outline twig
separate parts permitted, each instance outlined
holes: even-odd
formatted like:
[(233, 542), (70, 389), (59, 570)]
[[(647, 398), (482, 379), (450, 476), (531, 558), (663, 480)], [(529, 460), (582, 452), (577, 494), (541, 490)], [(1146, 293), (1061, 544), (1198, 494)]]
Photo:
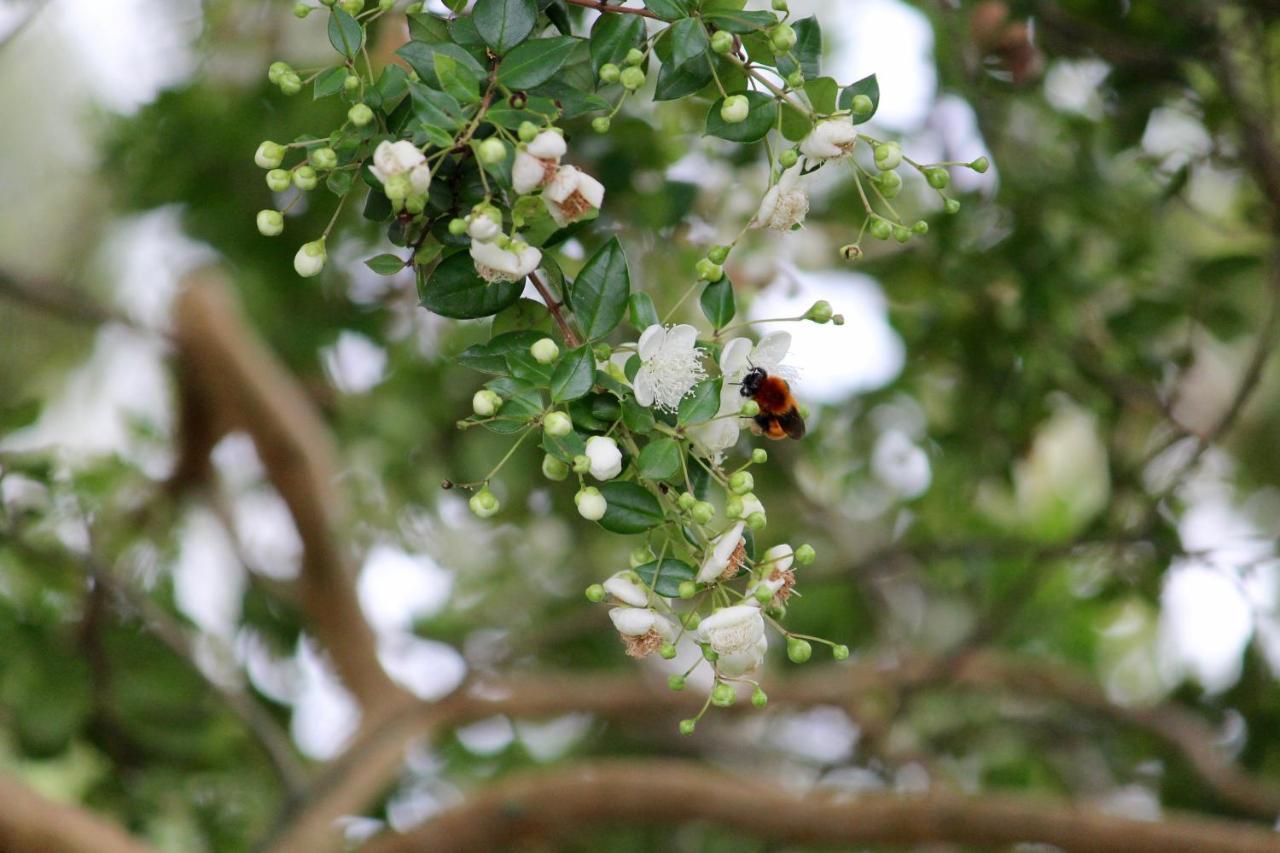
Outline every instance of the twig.
[(114, 322), (137, 328), (136, 324), (128, 317), (99, 304), (85, 294), (75, 291), (63, 284), (50, 280), (39, 280), (24, 278), (9, 270), (0, 268), (0, 295), (25, 304), (35, 309), (70, 322), (92, 325)]
[(619, 13), (630, 14), (653, 19), (660, 19), (658, 15), (646, 8), (636, 8), (612, 5), (602, 0), (566, 0), (569, 4), (595, 10), (602, 13)]
[(0, 849), (17, 853), (43, 853), (48, 850), (63, 853), (150, 853), (152, 847), (127, 834), (121, 827), (87, 810), (46, 799), (10, 777), (0, 775)]
[(561, 332), (567, 346), (571, 348), (575, 348), (581, 345), (581, 340), (573, 330), (563, 315), (558, 301), (555, 296), (535, 271), (530, 273), (528, 277), (542, 298)]

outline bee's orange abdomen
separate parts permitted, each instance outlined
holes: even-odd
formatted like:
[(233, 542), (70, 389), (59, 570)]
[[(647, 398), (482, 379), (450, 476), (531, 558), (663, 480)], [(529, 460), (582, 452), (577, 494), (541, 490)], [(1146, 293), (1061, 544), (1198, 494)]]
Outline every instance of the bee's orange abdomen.
[(767, 376), (762, 382), (754, 398), (762, 411), (767, 413), (778, 414), (788, 410), (794, 406), (788, 385), (785, 380), (774, 376)]

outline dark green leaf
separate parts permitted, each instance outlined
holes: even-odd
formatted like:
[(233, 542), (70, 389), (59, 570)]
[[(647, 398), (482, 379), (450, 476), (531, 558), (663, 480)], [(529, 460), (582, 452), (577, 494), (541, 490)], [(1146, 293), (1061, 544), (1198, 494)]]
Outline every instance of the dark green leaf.
[(449, 22), (449, 28), (450, 40), (458, 45), (466, 47), (483, 47), (485, 43), (483, 37), (479, 34), (473, 16), (460, 16)]
[(733, 318), (735, 314), (735, 304), (734, 291), (729, 278), (726, 274), (717, 282), (708, 283), (701, 294), (700, 303), (703, 313), (715, 329), (720, 329), (727, 325)]
[(562, 402), (579, 398), (587, 394), (594, 384), (595, 360), (590, 346), (583, 346), (568, 351), (563, 355), (551, 376), (550, 391), (553, 402)]
[(349, 14), (335, 5), (331, 10), (328, 26), (328, 35), (333, 48), (349, 59), (354, 59), (363, 44), (364, 31), (361, 25)]
[(496, 414), (498, 419), (489, 421), (484, 424), (485, 428), (495, 433), (508, 434), (517, 432), (525, 428), (529, 421), (541, 414), (544, 408), (542, 394), (529, 383), (510, 377), (504, 376), (486, 383), (486, 387), (494, 391), (504, 398), (504, 402)]
[(650, 409), (639, 404), (632, 398), (628, 397), (621, 402), (623, 424), (632, 431), (639, 433), (647, 433), (653, 430), (655, 424), (655, 420)]
[(592, 93), (574, 87), (561, 81), (558, 77), (528, 91), (532, 94), (551, 99), (554, 105), (558, 105), (563, 117), (567, 119), (576, 117), (588, 112), (608, 109), (611, 105), (606, 100)]
[(387, 276), (396, 274), (405, 268), (405, 261), (393, 254), (385, 253), (365, 260), (365, 265), (374, 272), (380, 275)]
[(713, 80), (712, 67), (707, 57), (702, 56), (682, 66), (677, 67), (671, 63), (664, 63), (660, 68), (656, 85), (654, 99), (658, 101), (673, 100), (692, 94), (706, 86)]
[(664, 521), (661, 505), (654, 495), (639, 485), (629, 482), (608, 482), (599, 487), (607, 502), (606, 514), (597, 522), (608, 531), (621, 534), (639, 533), (656, 526)]
[(719, 410), (722, 379), (718, 378), (705, 380), (694, 387), (691, 393), (682, 400), (677, 413), (677, 422), (682, 426), (705, 422), (716, 416)]
[(347, 70), (344, 66), (340, 66), (322, 71), (314, 80), (313, 95), (314, 99), (319, 99), (337, 94), (342, 91), (345, 80), (348, 74)]
[(585, 440), (578, 432), (571, 432), (564, 436), (551, 436), (544, 433), (541, 445), (549, 453), (567, 464), (572, 464), (574, 457), (585, 453)]
[(463, 48), (451, 43), (430, 43), (415, 41), (407, 43), (396, 51), (417, 73), (423, 82), (430, 86), (440, 86), (435, 71), (434, 57), (436, 53), (443, 53), (457, 60), (459, 64), (467, 68), (479, 79), (485, 78), (487, 74), (485, 67)]
[(456, 361), (461, 365), (487, 373), (501, 375), (507, 372), (506, 355), (518, 351), (528, 351), (533, 344), (546, 335), (540, 332), (529, 330), (508, 332), (493, 337), (490, 341), (469, 347), (456, 357)]
[(671, 43), (671, 64), (680, 67), (695, 59), (707, 56), (710, 46), (706, 32), (701, 22), (693, 18), (683, 18), (669, 28), (667, 35)]
[(654, 561), (641, 565), (634, 570), (640, 577), (644, 584), (653, 589), (659, 596), (674, 597), (679, 596), (679, 586), (682, 582), (695, 580), (696, 574), (694, 568), (682, 561), (672, 558), (665, 558), (660, 561)]
[(860, 94), (865, 95), (872, 101), (872, 111), (864, 116), (853, 116), (853, 124), (860, 124), (870, 120), (878, 109), (880, 97), (880, 92), (876, 75), (872, 74), (846, 87), (841, 91), (838, 103), (839, 109), (850, 109), (854, 97)]
[(781, 108), (781, 117), (780, 130), (784, 138), (793, 142), (802, 141), (812, 130), (814, 125), (812, 120), (805, 114), (787, 102)]
[[(816, 18), (811, 16), (795, 21), (792, 25), (797, 37), (796, 43), (790, 54), (799, 60), (799, 66), (805, 77), (811, 79), (820, 76), (820, 63), (822, 51), (822, 36), (820, 27)], [(790, 57), (780, 57), (777, 68), (784, 75), (790, 74), (797, 67)]]
[(830, 77), (816, 77), (805, 81), (804, 88), (805, 92), (814, 108), (820, 114), (828, 114), (835, 111), (839, 86), (836, 80)]
[(326, 186), (331, 192), (340, 197), (345, 195), (350, 189), (354, 179), (354, 175), (352, 171), (348, 170), (331, 172), (326, 181)]
[(670, 21), (689, 16), (689, 10), (687, 0), (644, 0), (644, 5), (661, 18)]
[(660, 319), (653, 301), (649, 294), (641, 292), (631, 294), (629, 298), (629, 322), (636, 329), (642, 331), (652, 325), (660, 323)]
[(511, 375), (518, 379), (525, 381), (538, 388), (548, 387), (554, 370), (553, 365), (541, 363), (534, 358), (529, 349), (512, 351), (506, 355), (506, 362)]
[(415, 119), (425, 126), (448, 130), (455, 130), (461, 127), (463, 115), (461, 106), (456, 99), (445, 93), (438, 91), (420, 83), (410, 83), (410, 90), (413, 110)]
[(705, 15), (705, 20), (719, 29), (738, 34), (747, 33), (772, 26), (777, 20), (775, 15), (767, 11), (721, 11)]
[(617, 326), (626, 310), (630, 293), (630, 277), (625, 254), (617, 238), (613, 237), (587, 260), (570, 290), (569, 302), (588, 342), (603, 337)]
[(450, 41), (450, 32), (448, 22), (444, 19), (430, 13), (421, 13), (408, 16), (410, 38), (417, 41), (437, 43)]
[(745, 93), (750, 105), (749, 115), (744, 121), (734, 124), (724, 122), (719, 113), (724, 99), (718, 99), (711, 107), (706, 119), (706, 133), (728, 140), (743, 143), (756, 142), (764, 138), (777, 121), (778, 115), (777, 101), (772, 96), (757, 92)]
[(532, 31), (537, 21), (538, 13), (535, 0), (477, 0), (472, 13), (476, 29), (487, 44), (501, 56), (525, 39)]
[(597, 71), (605, 63), (621, 64), (631, 48), (638, 48), (646, 32), (642, 17), (624, 14), (601, 14), (592, 28), (590, 35), (590, 51), (592, 70)]
[(547, 81), (558, 72), (582, 40), (567, 36), (558, 36), (544, 39), (536, 39), (519, 45), (504, 58), (498, 68), (498, 81), (510, 88), (519, 90), (528, 89)]
[(493, 315), (515, 302), (523, 290), (523, 281), (487, 283), (476, 274), (472, 260), (467, 252), (460, 252), (443, 260), (429, 276), (424, 273), (419, 274), (419, 298), (423, 307), (439, 315), (456, 319), (469, 319)]
[(385, 67), (375, 85), (375, 89), (385, 102), (393, 101), (407, 92), (408, 75), (404, 68), (397, 64), (392, 64)]
[(674, 439), (664, 437), (653, 440), (645, 446), (638, 457), (637, 464), (640, 475), (653, 480), (665, 480), (680, 471), (680, 461), (681, 447)]
[(467, 68), (459, 63), (457, 59), (442, 52), (437, 52), (432, 58), (437, 78), (444, 92), (462, 103), (472, 103), (480, 100), (479, 79)]

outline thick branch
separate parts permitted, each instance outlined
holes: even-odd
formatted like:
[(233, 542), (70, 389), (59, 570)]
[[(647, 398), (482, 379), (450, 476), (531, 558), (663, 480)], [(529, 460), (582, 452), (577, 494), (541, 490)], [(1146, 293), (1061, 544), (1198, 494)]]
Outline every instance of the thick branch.
[(646, 8), (634, 8), (610, 4), (602, 0), (566, 0), (569, 4), (595, 10), (602, 13), (625, 13), (659, 20), (659, 16)]
[(49, 800), (37, 794), (10, 777), (0, 776), (0, 849), (12, 853), (135, 853), (148, 853), (151, 848), (130, 836), (116, 825), (83, 809)]
[(947, 843), (994, 845), (1039, 842), (1091, 853), (1188, 853), (1211, 850), (1221, 853), (1274, 853), (1280, 840), (1269, 830), (1208, 818), (1174, 817), (1158, 822), (1129, 820), (1082, 808), (1008, 797), (973, 798), (935, 795), (910, 799), (889, 794), (864, 795), (851, 799), (813, 793), (800, 797), (783, 788), (677, 761), (599, 762), (509, 778), (482, 790), (405, 836), (386, 836), (364, 848), (372, 853), (427, 850), (438, 853), (496, 849), (509, 844), (544, 844), (577, 837), (594, 828), (619, 825), (670, 826), (689, 820), (711, 821), (729, 829), (784, 843), (850, 845)]

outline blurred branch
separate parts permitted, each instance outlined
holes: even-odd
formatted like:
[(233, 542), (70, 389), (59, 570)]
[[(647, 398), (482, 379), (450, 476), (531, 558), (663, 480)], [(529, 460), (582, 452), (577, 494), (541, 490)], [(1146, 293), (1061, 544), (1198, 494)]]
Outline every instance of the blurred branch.
[(425, 850), (441, 853), (496, 849), (509, 844), (544, 845), (579, 837), (594, 829), (624, 824), (667, 827), (685, 820), (707, 820), (731, 830), (785, 843), (851, 845), (948, 843), (994, 845), (1039, 842), (1092, 853), (1173, 853), (1212, 850), (1222, 853), (1260, 853), (1277, 849), (1274, 832), (1215, 819), (1176, 816), (1158, 822), (1131, 820), (1073, 806), (996, 796), (975, 798), (940, 795), (911, 798), (888, 794), (860, 794), (856, 798), (816, 792), (804, 795), (742, 775), (731, 775), (684, 761), (633, 760), (587, 763), (556, 770), (523, 774), (486, 786), (405, 836), (385, 835), (363, 848), (372, 853)]
[(137, 326), (131, 319), (98, 303), (87, 295), (56, 281), (45, 279), (32, 279), (21, 276), (8, 269), (0, 268), (0, 296), (69, 322), (92, 325), (114, 322), (130, 326)]
[(118, 826), (83, 809), (46, 799), (10, 777), (0, 776), (0, 849), (12, 853), (109, 853), (146, 853), (153, 848), (130, 836)]

